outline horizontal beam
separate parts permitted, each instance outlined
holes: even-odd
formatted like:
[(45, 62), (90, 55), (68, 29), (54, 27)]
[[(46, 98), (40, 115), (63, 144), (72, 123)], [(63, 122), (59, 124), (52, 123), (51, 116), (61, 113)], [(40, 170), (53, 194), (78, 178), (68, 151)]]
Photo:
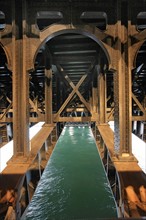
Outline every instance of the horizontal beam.
[(57, 63), (61, 65), (64, 64), (78, 64), (85, 63), (85, 61), (87, 65), (87, 63), (91, 63), (95, 60), (95, 56), (61, 56), (57, 57), (53, 57), (52, 62), (52, 63), (57, 64)]
[[(39, 117), (30, 117), (29, 120), (30, 122), (35, 123), (40, 122), (45, 120), (45, 114), (43, 114)], [(146, 120), (145, 116), (132, 116), (132, 121), (144, 121)], [(13, 122), (13, 118), (12, 117), (10, 118), (4, 117), (1, 121), (0, 119), (0, 123), (8, 123)], [(72, 118), (70, 117), (59, 117), (58, 121), (57, 120), (57, 118), (54, 119), (54, 122), (57, 122), (63, 121), (64, 122), (68, 120), (68, 118)], [(91, 120), (86, 120), (89, 121), (96, 121), (95, 116), (94, 118), (92, 117), (85, 117)], [(70, 110), (66, 111), (69, 112), (69, 111)], [(108, 119), (111, 120), (111, 119), (112, 118)], [(64, 119), (59, 119), (62, 118)], [(78, 118), (80, 118), (79, 116)]]
[(96, 121), (96, 118), (94, 117), (89, 117), (91, 116), (87, 117), (59, 117), (55, 118), (55, 122), (87, 122)]
[(84, 107), (78, 108), (80, 107), (76, 107), (74, 108), (68, 108), (67, 107), (66, 112), (88, 112), (86, 108)]
[(146, 116), (132, 116), (132, 121), (146, 121)]

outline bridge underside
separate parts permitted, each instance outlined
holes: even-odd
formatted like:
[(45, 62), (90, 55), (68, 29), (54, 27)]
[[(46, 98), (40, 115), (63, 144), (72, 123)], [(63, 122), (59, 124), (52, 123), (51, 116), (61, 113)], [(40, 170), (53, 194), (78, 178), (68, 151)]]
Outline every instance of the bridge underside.
[[(6, 0), (0, 3), (0, 148), (12, 139), (14, 151), (13, 155), (2, 175), (15, 176), (17, 181), (12, 182), (13, 187), (18, 184), (19, 194), (22, 189), (27, 190), (25, 203), (28, 204), (33, 194), (36, 185), (58, 138), (66, 122), (89, 122), (95, 134), (98, 147), (102, 149), (103, 162), (109, 165), (107, 169), (109, 173), (118, 173), (118, 181), (121, 185), (122, 193), (121, 198), (131, 202), (130, 210), (134, 210), (125, 215), (133, 217), (145, 216), (146, 209), (144, 205), (146, 198), (141, 199), (140, 193), (145, 194), (146, 185), (145, 175), (138, 166), (135, 158), (132, 153), (132, 132), (144, 141), (146, 141), (146, 38), (146, 0), (135, 1), (131, 0), (85, 0), (65, 0), (61, 1), (57, 0), (30, 0), (18, 1)], [(40, 132), (30, 141), (29, 127), (40, 121), (46, 122)], [(110, 130), (107, 123), (113, 120), (115, 125), (114, 133)], [(135, 187), (133, 174), (139, 179)], [(127, 187), (131, 185), (136, 188), (133, 191)], [(126, 183), (127, 173), (130, 182)], [(133, 194), (137, 192), (138, 198)], [(33, 187), (30, 182), (34, 182)]]

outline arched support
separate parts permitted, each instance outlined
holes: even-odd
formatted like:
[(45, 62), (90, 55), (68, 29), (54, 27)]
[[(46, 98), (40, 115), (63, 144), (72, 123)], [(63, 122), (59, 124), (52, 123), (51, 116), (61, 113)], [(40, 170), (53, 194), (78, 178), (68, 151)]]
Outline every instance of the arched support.
[[(112, 57), (112, 56), (114, 49), (113, 49), (103, 42), (102, 41), (104, 38), (101, 33), (100, 31), (96, 31), (89, 26), (91, 25), (81, 26), (75, 26), (60, 24), (57, 24), (50, 26), (43, 31), (40, 32), (40, 40), (37, 40), (35, 45), (35, 49), (33, 49), (32, 54), (32, 64), (33, 64), (37, 54), (39, 50), (46, 42), (59, 35), (67, 33), (74, 33), (83, 35), (87, 36), (97, 43), (101, 48), (106, 57), (108, 65), (111, 66), (111, 62), (110, 57)], [(33, 45), (33, 42), (32, 43)]]
[(3, 49), (6, 55), (7, 61), (7, 66), (9, 70), (12, 70), (12, 58), (11, 51), (12, 47), (11, 49), (11, 44), (6, 45), (8, 44), (5, 45), (4, 43), (6, 43), (4, 41), (0, 39), (0, 45)]

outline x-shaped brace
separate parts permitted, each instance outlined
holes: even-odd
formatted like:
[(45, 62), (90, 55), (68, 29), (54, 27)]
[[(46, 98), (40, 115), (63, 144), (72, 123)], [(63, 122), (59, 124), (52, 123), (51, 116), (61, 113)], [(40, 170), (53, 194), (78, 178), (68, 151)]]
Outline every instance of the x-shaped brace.
[(61, 113), (67, 105), (71, 99), (74, 95), (76, 93), (79, 97), (82, 102), (86, 107), (88, 110), (89, 111), (90, 111), (90, 107), (89, 105), (83, 97), (78, 90), (80, 86), (83, 82), (87, 76), (87, 74), (83, 75), (79, 81), (76, 86), (74, 85), (72, 81), (71, 81), (67, 75), (65, 75), (65, 79), (69, 82), (70, 86), (74, 89), (72, 91), (67, 98), (58, 111), (55, 116), (55, 117), (59, 117)]

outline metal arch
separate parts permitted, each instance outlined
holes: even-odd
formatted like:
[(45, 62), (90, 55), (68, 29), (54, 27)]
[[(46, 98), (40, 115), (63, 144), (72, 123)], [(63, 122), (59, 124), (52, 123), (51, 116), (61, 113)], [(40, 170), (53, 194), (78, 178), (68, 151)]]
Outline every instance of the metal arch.
[(84, 35), (88, 37), (97, 43), (102, 49), (102, 50), (104, 53), (108, 62), (108, 67), (110, 66), (111, 62), (110, 56), (107, 49), (105, 44), (100, 40), (97, 37), (93, 32), (89, 32), (89, 30), (82, 28), (84, 29), (80, 29), (70, 25), (53, 25), (44, 30), (45, 31), (40, 32), (40, 36), (41, 42), (40, 44), (34, 53), (33, 59), (33, 65), (39, 50), (45, 43), (53, 38), (62, 34), (72, 33)]
[(137, 43), (137, 44), (133, 49), (132, 47), (134, 55), (133, 58), (132, 62), (133, 66), (132, 65), (133, 68), (132, 69), (136, 68), (136, 63), (138, 52), (140, 49), (142, 45), (143, 45), (146, 40), (146, 39), (144, 40), (143, 40)]
[(7, 47), (6, 46), (1, 43), (3, 42), (0, 42), (0, 45), (4, 51), (6, 56), (8, 68), (10, 70), (12, 70), (12, 57), (7, 49)]

